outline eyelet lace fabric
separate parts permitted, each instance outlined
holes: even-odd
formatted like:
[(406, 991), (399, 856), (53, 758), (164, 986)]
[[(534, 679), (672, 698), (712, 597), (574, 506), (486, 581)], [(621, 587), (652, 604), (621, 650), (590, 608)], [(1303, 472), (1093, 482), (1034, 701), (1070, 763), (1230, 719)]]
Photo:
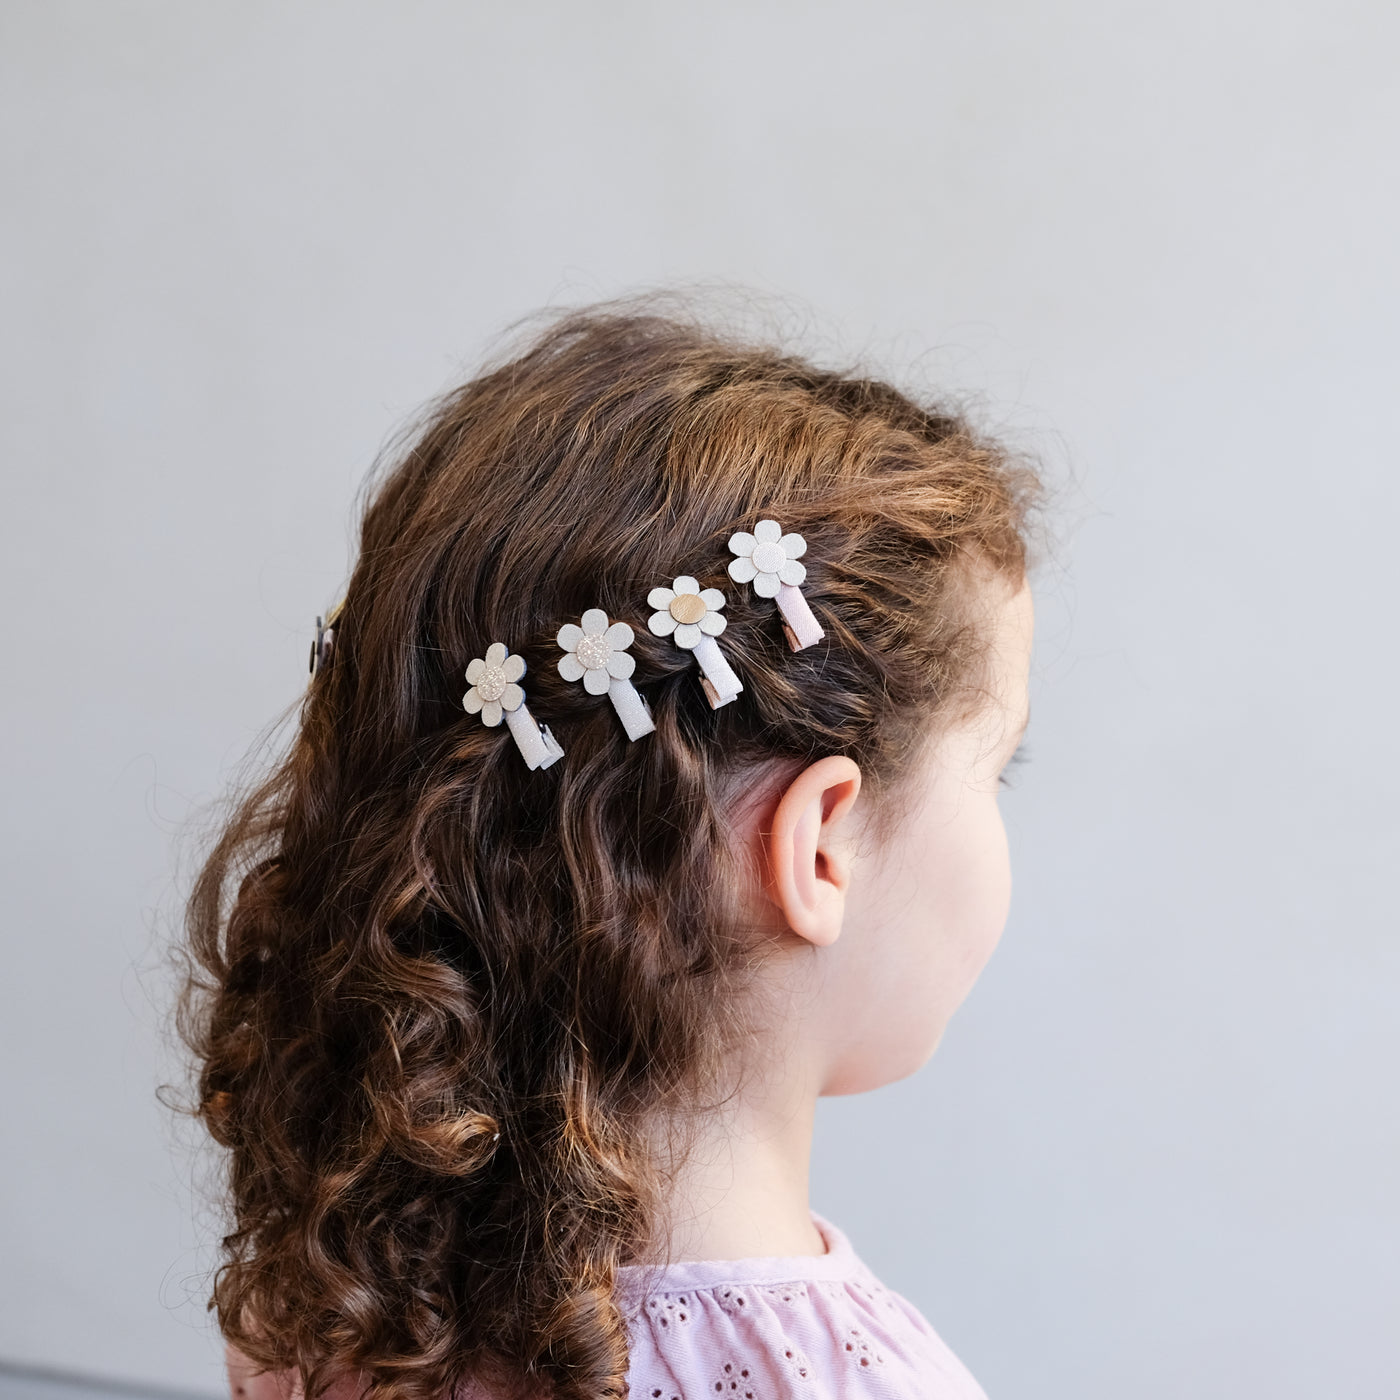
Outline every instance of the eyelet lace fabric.
[[(664, 1267), (630, 1266), (619, 1271), (618, 1298), (628, 1321), (631, 1361), (629, 1373), (630, 1400), (987, 1400), (983, 1389), (913, 1305), (878, 1282), (838, 1229), (814, 1213), (813, 1221), (828, 1246), (826, 1255), (677, 1263)], [(230, 1347), (228, 1365), (232, 1400), (300, 1400), (301, 1388), (286, 1374), (257, 1376)], [(348, 1386), (335, 1388), (329, 1400), (351, 1400), (357, 1390)], [(470, 1400), (489, 1400), (478, 1388), (470, 1388)]]
[(660, 1268), (634, 1266), (621, 1270), (618, 1298), (628, 1318), (631, 1349), (630, 1390), (633, 1400), (880, 1400), (987, 1400), (980, 1385), (911, 1303), (881, 1285), (837, 1228), (817, 1215), (812, 1216), (829, 1249), (824, 1256), (679, 1263)]

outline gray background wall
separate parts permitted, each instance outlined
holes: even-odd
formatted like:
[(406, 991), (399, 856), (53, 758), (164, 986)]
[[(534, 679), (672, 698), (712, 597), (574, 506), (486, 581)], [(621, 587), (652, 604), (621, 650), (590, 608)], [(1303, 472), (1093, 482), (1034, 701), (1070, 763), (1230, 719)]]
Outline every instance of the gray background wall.
[(814, 1195), (893, 1285), (915, 1298), (996, 1399), (1400, 1395), (1396, 1189), (1395, 643), (1398, 9), (1383, 3), (1216, 0), (1143, 7), (1075, 0), (939, 4), (7, 3), (0, 12), (0, 150), (3, 154), (3, 513), (4, 970), (0, 978), (0, 1359), (198, 1391), (221, 1386), (201, 1303), (214, 1225), (193, 1206), (200, 1168), (152, 1097), (172, 1063), (162, 1037), (161, 932), (174, 914), (174, 841), (272, 716), (300, 693), (311, 617), (333, 600), (347, 568), (351, 496), (383, 438), (420, 401), (467, 371), (492, 334), (525, 311), (665, 281), (725, 278), (793, 301), (792, 330), (824, 353), (862, 354), (903, 378), (977, 396), (990, 423), (1046, 457), (1059, 484), (1061, 545), (1043, 578), (1031, 763), (1006, 801), (1020, 881), (1006, 940), (928, 1071), (874, 1097), (825, 1106)]

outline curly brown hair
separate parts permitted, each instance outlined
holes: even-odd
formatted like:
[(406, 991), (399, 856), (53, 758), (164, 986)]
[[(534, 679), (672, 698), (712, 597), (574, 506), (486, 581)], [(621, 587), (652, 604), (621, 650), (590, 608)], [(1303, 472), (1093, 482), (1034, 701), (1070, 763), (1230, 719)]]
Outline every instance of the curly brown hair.
[[(289, 752), (235, 808), (196, 880), (186, 914), (192, 972), (180, 1021), (199, 1063), (199, 1113), (226, 1153), (232, 1222), (211, 1300), (225, 1336), (259, 1366), (295, 1369), (313, 1398), (340, 1376), (360, 1372), (373, 1400), (435, 1400), (466, 1380), (582, 1400), (626, 1394), (627, 1335), (613, 1292), (617, 1268), (651, 1249), (662, 1178), (646, 1125), (704, 1102), (741, 1020), (744, 942), (730, 892), (737, 884), (724, 813), (734, 777), (755, 765), (849, 754), (872, 792), (886, 792), (975, 669), (983, 638), (957, 584), (972, 559), (1013, 580), (1024, 571), (1029, 474), (957, 414), (927, 409), (884, 383), (732, 340), (670, 313), (614, 305), (551, 323), (520, 353), (440, 400), (373, 490), (330, 661), (312, 679)], [(688, 654), (637, 625), (635, 681), (651, 703), (656, 733), (631, 744), (607, 703), (557, 676), (557, 628), (592, 606), (641, 625), (648, 590), (682, 572), (724, 586), (728, 536), (768, 514), (808, 539), (806, 595), (827, 633), (823, 644), (792, 654), (772, 603), (730, 586), (724, 649), (746, 686), (738, 701), (712, 710)], [(463, 713), (464, 664), (498, 638), (527, 659), (530, 706), (564, 743), (565, 760), (531, 773), (505, 732)]]

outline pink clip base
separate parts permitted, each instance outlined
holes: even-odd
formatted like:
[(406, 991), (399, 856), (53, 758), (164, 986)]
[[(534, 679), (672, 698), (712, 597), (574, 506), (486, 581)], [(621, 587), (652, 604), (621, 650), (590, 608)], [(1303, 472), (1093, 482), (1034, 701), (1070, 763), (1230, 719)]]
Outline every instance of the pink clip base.
[(791, 648), (795, 653), (823, 639), (825, 633), (812, 612), (799, 587), (784, 584), (780, 586), (776, 599), (777, 604), (785, 620), (785, 631)]

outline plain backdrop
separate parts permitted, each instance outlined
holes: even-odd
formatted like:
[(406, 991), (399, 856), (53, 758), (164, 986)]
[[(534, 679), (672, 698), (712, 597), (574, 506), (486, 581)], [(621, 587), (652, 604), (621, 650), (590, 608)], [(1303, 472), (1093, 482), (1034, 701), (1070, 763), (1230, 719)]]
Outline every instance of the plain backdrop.
[(165, 954), (196, 820), (270, 721), (302, 693), (312, 623), (347, 577), (356, 490), (384, 440), (423, 400), (469, 373), (501, 328), (530, 311), (663, 284), (737, 283), (775, 301), (793, 343), (970, 402), (982, 422), (1043, 460), (1055, 489), (1055, 543), (1042, 570), (1030, 763), (1005, 801), (1019, 877), (1014, 915), (993, 962), (926, 1071), (875, 1096), (823, 1105), (813, 1195), (891, 1285), (911, 1296), (997, 1400), (1391, 1399), (1400, 1393), (1395, 732), (1400, 9), (1381, 0), (905, 3), (149, 3), (6, 0), (0, 9), (1, 337), (4, 970), (0, 974), (0, 1360), (216, 1394), (222, 1374), (203, 1306), (219, 1222), (199, 1201), (207, 1167), (154, 1095), (179, 1069), (168, 1035)]

